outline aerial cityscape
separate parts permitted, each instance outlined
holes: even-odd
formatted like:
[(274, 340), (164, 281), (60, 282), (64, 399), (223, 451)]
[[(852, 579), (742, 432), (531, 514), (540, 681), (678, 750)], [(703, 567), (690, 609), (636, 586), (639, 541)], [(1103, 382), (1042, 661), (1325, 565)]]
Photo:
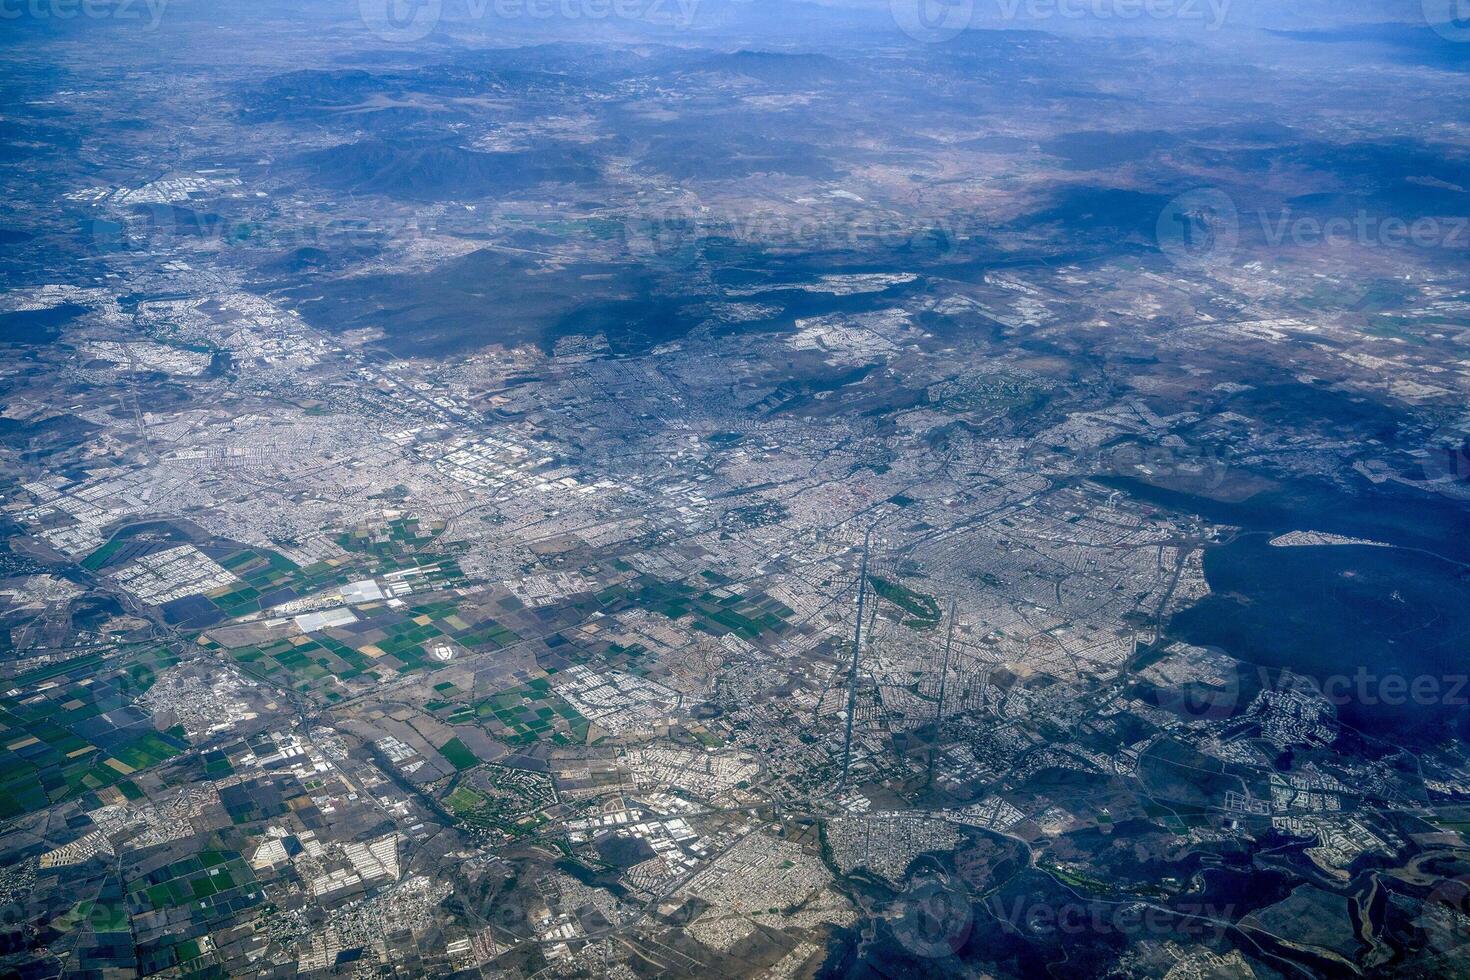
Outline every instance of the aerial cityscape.
[(0, 977), (967, 978), (1470, 977), (1470, 18), (1450, 0), (830, 0), (0, 0)]

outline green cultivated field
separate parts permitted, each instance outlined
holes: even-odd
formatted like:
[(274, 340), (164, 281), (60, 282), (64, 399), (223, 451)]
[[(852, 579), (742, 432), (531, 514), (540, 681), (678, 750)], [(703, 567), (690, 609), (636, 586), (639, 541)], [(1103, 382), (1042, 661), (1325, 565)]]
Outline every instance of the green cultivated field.
[(369, 614), (365, 625), (346, 629), (319, 630), (309, 635), (286, 638), (265, 645), (240, 647), (228, 652), (249, 675), (332, 701), (343, 696), (333, 678), (343, 683), (364, 675), (377, 680), (390, 675), (411, 673), (441, 665), (428, 654), (427, 645), (434, 639), (448, 637), (473, 650), (494, 650), (518, 641), (519, 636), (490, 619), (468, 627), (459, 617), (456, 603), (448, 601), (437, 601), (393, 611), (383, 606), (368, 610), (359, 609), (359, 615)]
[(390, 522), (385, 525), (366, 525), (357, 527), (336, 537), (337, 544), (349, 552), (362, 552), (385, 556), (415, 552), (432, 544), (445, 528), (443, 521), (423, 521), (405, 518)]
[(765, 634), (780, 633), (788, 627), (786, 621), (793, 611), (777, 600), (762, 593), (718, 595), (715, 591), (702, 591), (680, 582), (667, 582), (652, 576), (642, 576), (628, 586), (614, 586), (598, 594), (597, 599), (605, 608), (630, 604), (649, 609), (674, 620), (690, 614), (695, 617), (694, 628), (715, 636), (733, 633), (746, 640), (753, 641)]
[(457, 770), (462, 771), (470, 769), (479, 764), (481, 760), (477, 757), (456, 736), (437, 749)]
[(242, 580), (227, 591), (211, 595), (209, 599), (220, 611), (233, 618), (261, 611), (262, 598), (274, 596), (286, 590), (298, 597), (307, 596), (354, 581), (414, 568), (429, 569), (413, 579), (416, 591), (445, 588), (463, 581), (463, 574), (449, 555), (358, 554), (332, 562), (319, 562), (303, 567), (297, 566), (279, 554), (263, 549), (245, 549), (224, 559), (219, 563)]
[(559, 744), (582, 744), (585, 740), (589, 726), (586, 719), (555, 692), (545, 678), (538, 678), (526, 684), (505, 690), (475, 704), (457, 704), (439, 701), (428, 706), (448, 724), (476, 723), (497, 739), (513, 745), (524, 745), (547, 739)]
[(157, 671), (177, 661), (161, 649), (140, 656), (124, 670), (97, 671), (102, 657), (89, 657), (31, 674), (45, 674), (52, 685), (37, 693), (17, 679), (14, 685), (24, 693), (0, 697), (0, 819), (7, 819), (112, 786), (137, 792), (126, 779), (134, 772), (152, 767), (188, 748), (181, 731), (155, 732), (150, 714), (132, 705), (152, 684)]

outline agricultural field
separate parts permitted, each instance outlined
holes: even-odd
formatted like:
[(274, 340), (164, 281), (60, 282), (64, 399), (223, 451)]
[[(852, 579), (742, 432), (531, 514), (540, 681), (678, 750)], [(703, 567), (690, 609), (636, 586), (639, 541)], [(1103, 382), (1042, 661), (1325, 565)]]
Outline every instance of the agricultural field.
[(133, 704), (149, 689), (157, 672), (177, 661), (159, 651), (137, 657), (128, 667), (93, 674), (98, 665), (89, 658), (68, 663), (69, 671), (56, 676), (30, 696), (10, 695), (0, 697), (0, 818), (9, 818), (113, 787), (126, 796), (137, 793), (126, 777), (177, 755), (188, 747), (181, 730), (156, 731), (151, 714)]
[(428, 707), (447, 724), (477, 723), (493, 737), (512, 745), (528, 745), (545, 739), (558, 744), (580, 744), (585, 741), (589, 726), (587, 720), (556, 693), (545, 678), (536, 678), (526, 684), (503, 690), (475, 704), (432, 702)]
[(231, 649), (228, 654), (251, 676), (329, 701), (337, 701), (344, 695), (343, 686), (363, 676), (375, 682), (441, 665), (428, 650), (433, 641), (448, 638), (467, 648), (496, 650), (518, 641), (519, 636), (492, 620), (472, 624), (459, 616), (457, 604), (442, 600), (395, 610), (377, 602), (361, 606), (357, 612), (367, 618), (349, 624), (286, 637), (265, 644)]
[(444, 588), (463, 581), (463, 575), (455, 562), (447, 556), (351, 555), (299, 567), (274, 552), (246, 549), (221, 560), (220, 564), (242, 580), (229, 588), (210, 593), (207, 598), (214, 608), (230, 618), (245, 616), (361, 579), (378, 576), (400, 579), (406, 588), (419, 593), (431, 588)]
[(630, 584), (614, 586), (599, 593), (596, 599), (606, 607), (631, 604), (657, 612), (673, 620), (692, 615), (694, 628), (715, 636), (733, 633), (746, 641), (755, 641), (766, 635), (779, 635), (788, 628), (787, 619), (793, 615), (792, 611), (779, 601), (761, 592), (743, 594), (724, 588), (702, 591), (681, 582), (668, 582), (652, 576), (641, 576)]
[(337, 536), (335, 540), (338, 545), (349, 552), (366, 553), (381, 556), (400, 555), (417, 552), (431, 545), (443, 532), (446, 524), (441, 520), (422, 520), (415, 518), (401, 518), (382, 524), (369, 524), (359, 525)]

